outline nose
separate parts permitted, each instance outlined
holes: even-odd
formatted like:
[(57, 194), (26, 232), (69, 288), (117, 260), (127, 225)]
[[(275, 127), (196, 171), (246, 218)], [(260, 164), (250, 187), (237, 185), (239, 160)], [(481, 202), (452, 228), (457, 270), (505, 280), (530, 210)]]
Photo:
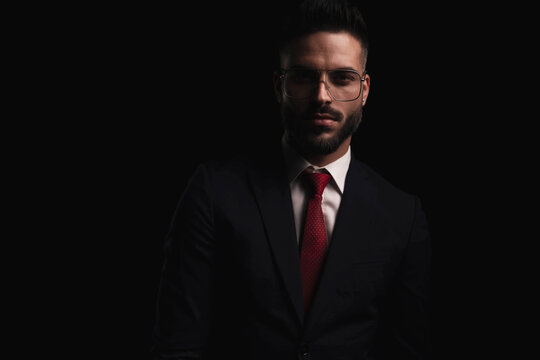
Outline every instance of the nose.
[(332, 98), (329, 92), (329, 88), (324, 78), (321, 78), (319, 81), (317, 90), (316, 97), (317, 102), (323, 104), (332, 102)]

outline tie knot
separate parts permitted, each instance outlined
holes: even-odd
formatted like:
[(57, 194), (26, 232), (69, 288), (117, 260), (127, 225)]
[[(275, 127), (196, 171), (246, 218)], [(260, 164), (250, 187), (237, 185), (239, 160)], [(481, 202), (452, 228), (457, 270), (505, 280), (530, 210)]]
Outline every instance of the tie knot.
[(321, 196), (331, 177), (329, 174), (323, 173), (318, 173), (308, 170), (304, 170), (304, 176), (307, 180), (312, 192), (316, 195)]

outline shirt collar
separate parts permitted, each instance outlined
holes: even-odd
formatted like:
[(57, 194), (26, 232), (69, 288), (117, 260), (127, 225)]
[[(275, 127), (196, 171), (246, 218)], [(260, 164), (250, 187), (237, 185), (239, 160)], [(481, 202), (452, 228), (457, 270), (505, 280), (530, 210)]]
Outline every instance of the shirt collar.
[(319, 167), (310, 163), (306, 160), (293, 148), (288, 144), (284, 136), (282, 139), (282, 147), (287, 169), (289, 183), (293, 182), (306, 168), (311, 167), (315, 170), (324, 169), (331, 175), (339, 191), (343, 194), (344, 190), (345, 182), (346, 177), (351, 159), (351, 149), (349, 145), (346, 154), (333, 162), (323, 167)]

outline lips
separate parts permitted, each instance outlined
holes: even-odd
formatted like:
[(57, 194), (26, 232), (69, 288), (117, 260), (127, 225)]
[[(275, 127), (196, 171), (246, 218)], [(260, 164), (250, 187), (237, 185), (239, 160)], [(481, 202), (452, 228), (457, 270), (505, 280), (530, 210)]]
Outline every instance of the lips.
[(316, 113), (309, 119), (315, 126), (319, 126), (330, 127), (334, 126), (337, 122), (336, 118), (330, 114), (326, 113)]
[(314, 113), (313, 119), (318, 120), (331, 120), (335, 121), (336, 120), (335, 117), (327, 113), (316, 113), (315, 115)]

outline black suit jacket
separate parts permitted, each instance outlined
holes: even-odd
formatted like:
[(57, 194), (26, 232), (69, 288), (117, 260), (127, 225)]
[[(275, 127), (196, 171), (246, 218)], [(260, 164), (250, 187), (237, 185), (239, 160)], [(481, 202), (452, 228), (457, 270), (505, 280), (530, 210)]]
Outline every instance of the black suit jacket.
[(179, 203), (166, 243), (166, 256), (161, 281), (155, 335), (155, 354), (157, 359), (222, 359), (226, 358), (271, 360), (316, 359), (332, 360), (359, 359), (423, 359), (427, 350), (428, 338), (428, 319), (427, 312), (430, 265), (430, 241), (425, 218), (418, 199), (395, 188), (366, 166), (353, 158), (347, 175), (345, 188), (319, 284), (308, 314), (303, 310), (299, 255), (291, 198), (284, 163), (281, 158), (273, 161), (262, 159), (256, 162), (212, 162), (201, 165), (193, 176)]

